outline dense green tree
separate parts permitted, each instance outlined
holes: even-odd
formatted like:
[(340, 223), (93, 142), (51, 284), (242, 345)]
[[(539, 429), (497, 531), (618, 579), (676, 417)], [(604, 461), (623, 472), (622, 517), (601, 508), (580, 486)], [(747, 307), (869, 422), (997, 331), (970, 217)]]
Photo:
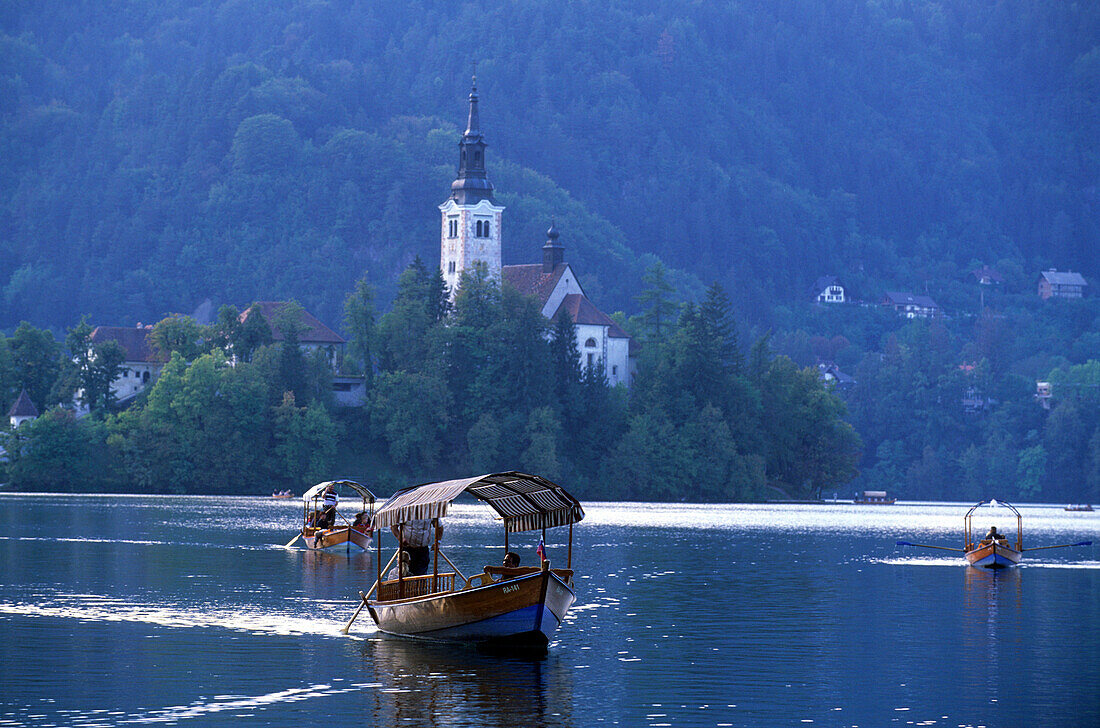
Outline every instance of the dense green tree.
[[(270, 345), (274, 340), (270, 323), (265, 319), (258, 304), (253, 304), (246, 313), (239, 327), (234, 327), (226, 321), (222, 320), (223, 313), (219, 310), (219, 320), (225, 335), (228, 339), (231, 351), (240, 361), (249, 362), (256, 350), (263, 346)], [(231, 309), (225, 309), (224, 316), (230, 315)]]
[(322, 480), (330, 473), (336, 452), (336, 428), (326, 411), (319, 403), (315, 402), (308, 407), (297, 407), (292, 393), (286, 392), (283, 402), (274, 412), (274, 454), (278, 461), (277, 471), (291, 488), (302, 488)]
[(344, 325), (349, 334), (346, 360), (350, 359), (355, 365), (350, 371), (361, 371), (369, 385), (374, 373), (373, 342), (376, 336), (375, 291), (365, 277), (358, 280), (353, 291), (347, 295), (344, 305)]
[(204, 344), (203, 340), (206, 333), (203, 329), (195, 320), (188, 316), (178, 315), (173, 315), (165, 318), (154, 325), (147, 337), (150, 346), (165, 362), (169, 359), (172, 352), (178, 351), (185, 360), (190, 361), (194, 359), (202, 353)]
[(763, 423), (767, 439), (767, 475), (769, 483), (792, 495), (819, 497), (825, 488), (833, 488), (848, 482), (854, 476), (862, 444), (854, 429), (842, 419), (845, 409), (843, 402), (823, 385), (814, 369), (800, 369), (788, 358), (780, 356), (773, 361), (763, 379), (763, 387), (766, 392)]
[(8, 340), (14, 364), (15, 376), (19, 386), (26, 389), (33, 402), (43, 411), (52, 402), (49, 395), (59, 374), (60, 347), (51, 334), (47, 331), (36, 329), (27, 322), (22, 321)]
[(432, 278), (420, 258), (416, 258), (401, 274), (398, 281), (398, 292), (391, 309), (379, 319), (377, 330), (377, 353), (380, 369), (384, 371), (418, 371), (425, 365), (428, 353), (428, 331), (437, 322), (438, 304)]
[(675, 320), (677, 305), (673, 299), (675, 288), (668, 279), (668, 270), (659, 260), (648, 267), (642, 280), (645, 287), (635, 298), (642, 311), (641, 322), (644, 340), (654, 342), (661, 341), (664, 337), (667, 327)]
[(432, 375), (397, 371), (380, 374), (372, 393), (371, 408), (371, 428), (386, 444), (390, 458), (399, 465), (414, 466), (422, 472), (434, 468), (443, 454), (445, 431), (450, 424), (453, 402), (445, 383)]
[(71, 411), (54, 407), (33, 421), (25, 423), (15, 431), (0, 433), (4, 448), (8, 455), (7, 473), (11, 487), (20, 490), (41, 490), (71, 492), (79, 492), (111, 490), (118, 485), (114, 461), (109, 457), (106, 445), (107, 432), (102, 422), (89, 418), (77, 420)]

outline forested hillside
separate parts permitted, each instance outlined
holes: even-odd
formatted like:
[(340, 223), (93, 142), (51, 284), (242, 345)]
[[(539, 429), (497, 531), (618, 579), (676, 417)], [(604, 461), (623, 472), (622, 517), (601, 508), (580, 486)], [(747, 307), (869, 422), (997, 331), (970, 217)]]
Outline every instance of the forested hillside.
[[(552, 218), (589, 296), (643, 344), (637, 387), (606, 414), (604, 452), (584, 453), (585, 433), (574, 426), (556, 436), (566, 465), (591, 492), (627, 497), (760, 498), (775, 492), (815, 493), (828, 486), (884, 488), (911, 498), (1100, 499), (1100, 16), (1100, 4), (1010, 0), (816, 0), (716, 2), (624, 2), (261, 0), (68, 1), (8, 0), (0, 5), (0, 325), (13, 355), (0, 351), (0, 390), (9, 404), (23, 387), (40, 390), (39, 406), (61, 401), (50, 381), (71, 357), (40, 331), (62, 338), (80, 321), (121, 325), (260, 300), (295, 300), (334, 328), (342, 327), (345, 297), (369, 284), (381, 311), (400, 315), (399, 277), (418, 256), (431, 269), (439, 257), (439, 206), (449, 191), (475, 61), (490, 175), (504, 212), (504, 264), (535, 262)], [(829, 361), (853, 379), (818, 412), (830, 424), (847, 417), (859, 437), (844, 438), (832, 480), (797, 473), (784, 433), (814, 401), (806, 375), (776, 353), (808, 368)], [(726, 291), (741, 330), (737, 379), (711, 392), (681, 347), (700, 346), (698, 309), (713, 282)], [(1078, 270), (1089, 283), (1084, 300), (1039, 300), (1034, 291), (1040, 269)], [(892, 289), (933, 296), (946, 315), (912, 322), (874, 304)], [(151, 424), (126, 413), (87, 441), (134, 447)], [(485, 433), (462, 419), (431, 442), (470, 450), (463, 463), (475, 463)], [(814, 306), (811, 283), (834, 274), (861, 305)], [(524, 424), (542, 448), (555, 423), (540, 416)], [(666, 342), (651, 325), (659, 309), (679, 333)], [(637, 469), (630, 484), (601, 482), (612, 467)], [(694, 489), (670, 491), (668, 479), (693, 468)], [(421, 474), (401, 453), (379, 454), (406, 475)], [(982, 264), (996, 269), (998, 282), (981, 286), (970, 273)], [(564, 400), (540, 396), (562, 425), (570, 418)], [(381, 448), (385, 426), (358, 424), (374, 438), (355, 447)], [(269, 377), (271, 412), (283, 406), (278, 379)], [(1036, 399), (1036, 379), (1053, 382), (1052, 397)], [(855, 482), (848, 444), (863, 445)], [(367, 370), (404, 370), (362, 355)], [(301, 398), (283, 414), (305, 417)]]
[(1029, 272), (1048, 265), (1100, 274), (1097, 136), (1100, 106), (1100, 7), (1092, 3), (834, 0), (630, 3), (258, 1), (87, 2), (11, 0), (0, 7), (0, 276), (4, 321), (69, 326), (83, 313), (118, 325), (213, 303), (294, 297), (329, 321), (338, 318), (341, 298), (364, 271), (390, 296), (397, 274), (417, 253), (430, 261), (437, 252), (437, 212), (455, 168), (456, 142), (473, 63), (477, 61), (491, 176), (506, 206), (505, 263), (532, 261), (549, 218), (556, 214), (572, 261), (581, 263), (593, 295), (611, 309), (631, 310), (645, 253), (709, 282), (717, 277), (738, 302), (799, 300), (818, 274), (839, 274), (869, 299), (888, 287), (934, 287), (975, 261), (1011, 260)]

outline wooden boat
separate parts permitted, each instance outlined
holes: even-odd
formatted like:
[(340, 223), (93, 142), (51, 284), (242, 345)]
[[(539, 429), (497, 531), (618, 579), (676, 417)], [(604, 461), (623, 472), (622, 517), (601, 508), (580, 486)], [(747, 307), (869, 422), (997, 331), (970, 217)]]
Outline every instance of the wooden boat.
[[(1018, 510), (1008, 502), (993, 500), (981, 501), (968, 510), (964, 518), (964, 549), (912, 543), (905, 541), (897, 541), (897, 545), (930, 548), (951, 551), (962, 552), (968, 564), (977, 567), (995, 569), (1010, 567), (1020, 564), (1024, 551), (1033, 551), (1047, 549), (1092, 545), (1091, 540), (1070, 544), (1034, 547), (1025, 550), (1022, 543), (1022, 518)], [(1010, 510), (1016, 518), (1017, 531), (1015, 542), (1011, 543), (1003, 534), (998, 533), (992, 539), (989, 533), (979, 539), (975, 538), (972, 526), (972, 520), (977, 509), (986, 505), (994, 507), (1002, 506)]]
[[(1007, 502), (993, 500), (979, 502), (966, 513), (964, 520), (965, 557), (968, 563), (973, 566), (993, 569), (1014, 566), (1020, 562), (1023, 553), (1022, 536), (1022, 518), (1017, 509)], [(975, 541), (972, 525), (973, 514), (979, 508), (986, 505), (1006, 507), (1016, 516), (1017, 531), (1015, 543), (1011, 545), (1007, 538), (983, 538)]]
[(293, 493), (289, 490), (283, 490), (285, 491), (276, 492), (272, 493), (272, 498), (279, 499), (289, 499), (293, 498)]
[[(396, 550), (386, 567), (379, 567), (376, 584), (361, 598), (379, 630), (387, 634), (416, 639), (473, 643), (481, 649), (546, 653), (549, 642), (575, 600), (571, 562), (573, 525), (585, 517), (580, 503), (563, 489), (542, 477), (518, 472), (506, 472), (415, 486), (396, 492), (375, 514), (374, 524), (378, 532), (378, 564), (382, 562), (381, 532), (414, 519), (438, 519), (446, 516), (450, 502), (466, 493), (486, 503), (504, 521), (504, 553), (508, 553), (508, 535), (541, 529), (544, 541), (547, 528), (570, 526), (566, 569), (552, 568), (548, 559), (533, 567), (486, 567), (468, 577), (441, 551), (437, 535), (432, 548), (432, 571), (425, 575), (383, 579), (383, 575), (400, 555)], [(451, 569), (440, 571), (440, 558)]]
[(862, 505), (891, 505), (896, 502), (896, 498), (888, 498), (886, 491), (865, 491), (856, 494), (853, 500), (853, 504)]
[(1078, 512), (1093, 512), (1094, 508), (1089, 504), (1076, 504), (1072, 505), (1067, 505), (1064, 509), (1065, 511)]
[[(285, 546), (290, 547), (301, 537), (307, 549), (349, 554), (366, 552), (370, 548), (372, 532), (371, 526), (375, 497), (370, 490), (355, 481), (347, 480), (321, 482), (303, 493), (303, 524), (298, 534)], [(349, 521), (346, 514), (351, 510), (345, 506), (342, 511), (339, 504), (331, 513), (326, 513), (323, 503), (325, 491), (329, 486), (333, 487), (341, 501), (354, 503), (360, 506)]]

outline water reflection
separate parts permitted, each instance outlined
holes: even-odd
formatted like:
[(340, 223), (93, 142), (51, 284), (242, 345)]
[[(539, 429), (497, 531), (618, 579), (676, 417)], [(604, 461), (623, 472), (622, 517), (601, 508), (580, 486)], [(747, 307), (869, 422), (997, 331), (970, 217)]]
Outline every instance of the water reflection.
[(378, 725), (411, 724), (429, 726), (476, 725), (485, 727), (538, 726), (573, 726), (573, 672), (556, 659), (527, 660), (484, 656), (472, 649), (380, 636), (361, 643), (361, 657), (376, 689), (369, 691), (372, 712)]

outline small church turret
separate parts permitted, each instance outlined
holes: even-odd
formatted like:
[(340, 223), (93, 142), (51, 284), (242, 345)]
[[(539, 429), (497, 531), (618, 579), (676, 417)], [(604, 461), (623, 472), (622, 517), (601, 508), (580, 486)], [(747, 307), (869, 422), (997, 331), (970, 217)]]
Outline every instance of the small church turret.
[(543, 264), (542, 269), (543, 273), (551, 273), (559, 265), (564, 262), (564, 246), (558, 242), (559, 234), (553, 220), (550, 227), (547, 231), (547, 240), (543, 247)]
[(451, 186), (451, 197), (439, 207), (442, 215), (440, 268), (453, 300), (464, 270), (472, 269), (475, 264), (484, 262), (490, 276), (499, 282), (501, 275), (501, 224), (504, 207), (496, 204), (493, 198), (493, 186), (487, 177), (485, 153), (486, 144), (480, 130), (479, 103), (475, 75), (469, 97), (469, 107), (467, 127), (459, 142), (460, 157), (457, 176)]

